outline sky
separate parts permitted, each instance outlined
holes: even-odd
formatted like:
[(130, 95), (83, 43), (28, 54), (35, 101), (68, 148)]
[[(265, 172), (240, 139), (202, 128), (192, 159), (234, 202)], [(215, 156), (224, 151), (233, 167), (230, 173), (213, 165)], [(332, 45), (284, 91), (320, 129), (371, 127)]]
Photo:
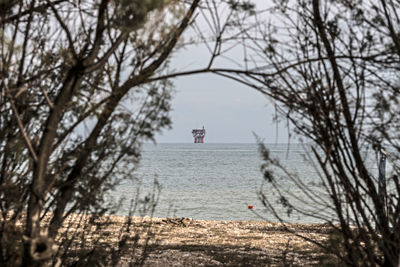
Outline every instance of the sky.
[[(193, 142), (192, 129), (205, 127), (206, 131), (205, 143), (256, 143), (254, 133), (263, 139), (265, 143), (288, 143), (288, 137), (286, 127), (283, 123), (277, 125), (273, 120), (274, 112), (274, 105), (262, 94), (237, 82), (212, 74), (199, 74), (190, 76), (180, 77), (173, 80), (175, 87), (171, 114), (172, 130), (165, 130), (156, 136), (157, 143), (188, 143)], [(172, 59), (171, 68), (178, 70), (185, 70), (194, 69), (199, 66), (203, 66), (208, 62), (209, 54), (204, 46), (191, 46), (177, 53)], [(241, 53), (237, 51), (237, 55), (232, 55), (240, 59)]]
[[(190, 76), (181, 77), (174, 80), (175, 90), (172, 102), (172, 110), (171, 114), (172, 124), (172, 129), (164, 131), (156, 136), (157, 143), (184, 143), (193, 142), (193, 138), (191, 132), (192, 129), (205, 127), (206, 131), (206, 135), (205, 142), (212, 143), (253, 143), (256, 141), (253, 132), (260, 137), (267, 143), (287, 143), (288, 139), (286, 127), (283, 123), (277, 124), (272, 120), (275, 113), (274, 106), (265, 96), (253, 89), (234, 81), (212, 74), (199, 74)], [(186, 52), (188, 59), (194, 60), (195, 49)]]

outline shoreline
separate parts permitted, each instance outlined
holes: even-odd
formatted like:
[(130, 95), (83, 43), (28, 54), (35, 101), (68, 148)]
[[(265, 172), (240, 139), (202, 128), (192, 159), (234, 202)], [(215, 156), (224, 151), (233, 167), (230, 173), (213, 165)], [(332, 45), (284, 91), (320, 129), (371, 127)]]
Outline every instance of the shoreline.
[[(320, 248), (300, 237), (286, 231), (281, 223), (254, 220), (248, 221), (224, 220), (197, 220), (189, 218), (162, 218), (140, 217), (132, 216), (130, 223), (130, 235), (139, 235), (138, 244), (140, 248), (135, 251), (142, 255), (148, 253), (143, 266), (271, 266), (294, 265), (319, 266), (327, 262), (332, 263), (332, 257), (325, 256)], [(329, 238), (332, 229), (324, 224), (303, 224), (296, 223), (285, 225), (295, 233), (321, 242), (326, 242)], [(116, 240), (117, 235), (127, 222), (128, 216), (116, 215), (104, 215), (101, 220), (106, 219), (111, 222), (109, 227), (100, 232), (108, 238), (104, 241), (108, 243)]]
[[(88, 250), (95, 242), (97, 245), (117, 248), (121, 238), (127, 237), (128, 242), (121, 259), (120, 266), (128, 266), (132, 262), (140, 262), (142, 266), (287, 266), (306, 266), (337, 265), (338, 261), (332, 256), (324, 254), (321, 248), (305, 239), (312, 239), (324, 244), (330, 240), (333, 229), (326, 224), (311, 224), (289, 223), (284, 225), (294, 233), (289, 233), (281, 223), (258, 220), (243, 221), (231, 220), (199, 220), (188, 218), (166, 218), (113, 215), (106, 215), (95, 217), (88, 215), (71, 214), (64, 222), (55, 241), (59, 244), (64, 237), (84, 235), (84, 239), (75, 238), (71, 247), (79, 250), (83, 241)], [(47, 225), (51, 214), (47, 214), (42, 222), (43, 226)]]

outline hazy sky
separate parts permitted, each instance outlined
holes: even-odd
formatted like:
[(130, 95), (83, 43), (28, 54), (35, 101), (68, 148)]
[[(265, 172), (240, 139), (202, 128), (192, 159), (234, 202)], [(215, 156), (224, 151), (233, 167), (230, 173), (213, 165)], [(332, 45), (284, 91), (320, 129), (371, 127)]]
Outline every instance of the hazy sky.
[[(172, 102), (172, 109), (171, 116), (173, 124), (171, 131), (164, 130), (162, 134), (156, 137), (157, 142), (161, 143), (168, 142), (193, 142), (193, 138), (191, 132), (192, 128), (201, 128), (203, 125), (206, 129), (206, 135), (205, 142), (222, 143), (255, 143), (253, 132), (265, 139), (265, 143), (285, 143), (288, 139), (285, 125), (282, 122), (278, 127), (278, 134), (276, 134), (276, 124), (273, 122), (274, 108), (273, 104), (260, 93), (237, 82), (211, 74), (197, 75), (182, 77), (174, 80), (176, 90)], [(193, 60), (196, 54), (194, 48), (193, 51), (186, 51), (188, 61)]]
[[(281, 124), (278, 127), (278, 134), (276, 134), (276, 125), (273, 121), (274, 107), (262, 94), (244, 85), (213, 74), (202, 74), (178, 78), (174, 80), (176, 92), (172, 101), (172, 130), (164, 130), (162, 134), (157, 135), (156, 139), (158, 143), (171, 142), (193, 142), (191, 131), (194, 128), (206, 127), (206, 135), (205, 142), (220, 143), (255, 143), (253, 132), (260, 136), (267, 143), (285, 143), (288, 139), (285, 125)], [(204, 66), (209, 58), (209, 54), (205, 48), (200, 46), (192, 46), (174, 56), (171, 64), (173, 69), (184, 70), (194, 69), (199, 66)], [(241, 58), (240, 52), (235, 57)]]

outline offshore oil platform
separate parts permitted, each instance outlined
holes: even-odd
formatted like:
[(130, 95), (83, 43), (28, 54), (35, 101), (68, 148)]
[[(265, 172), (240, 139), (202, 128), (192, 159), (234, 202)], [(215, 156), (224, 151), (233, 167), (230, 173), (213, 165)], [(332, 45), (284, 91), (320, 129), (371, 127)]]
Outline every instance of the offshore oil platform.
[(201, 129), (193, 129), (192, 132), (194, 139), (194, 143), (204, 143), (204, 139), (206, 131), (203, 125), (203, 128)]

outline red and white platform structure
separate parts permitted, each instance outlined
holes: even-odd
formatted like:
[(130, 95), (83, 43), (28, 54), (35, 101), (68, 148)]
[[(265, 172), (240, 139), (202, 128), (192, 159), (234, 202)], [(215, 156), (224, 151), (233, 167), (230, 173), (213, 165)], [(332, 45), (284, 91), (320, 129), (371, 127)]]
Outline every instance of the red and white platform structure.
[(204, 139), (206, 131), (203, 125), (203, 128), (201, 129), (193, 129), (192, 132), (194, 139), (194, 143), (204, 143)]

